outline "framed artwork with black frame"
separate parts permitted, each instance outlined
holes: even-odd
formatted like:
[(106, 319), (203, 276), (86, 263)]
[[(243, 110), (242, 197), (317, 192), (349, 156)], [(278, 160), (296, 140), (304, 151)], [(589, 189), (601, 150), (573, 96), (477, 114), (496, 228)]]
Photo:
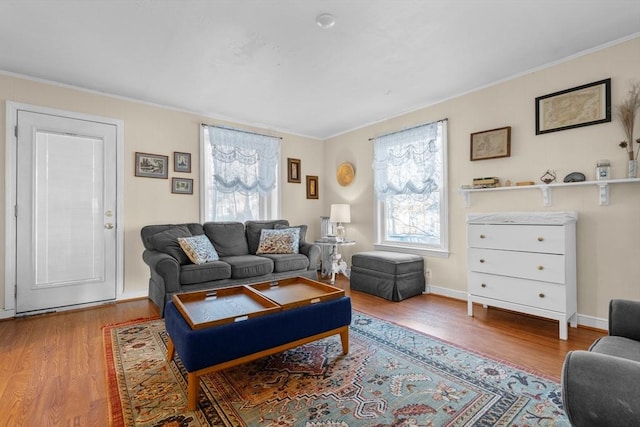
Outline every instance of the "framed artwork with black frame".
[(168, 156), (144, 153), (136, 152), (135, 155), (135, 176), (140, 177), (144, 177), (166, 179), (168, 178)]
[(536, 124), (536, 135), (602, 123), (611, 122), (611, 79), (609, 78), (535, 98)]
[(318, 176), (311, 176), (307, 175), (306, 178), (306, 195), (307, 199), (319, 199), (318, 178)]
[(174, 171), (178, 172), (191, 173), (191, 154), (184, 152), (174, 152)]
[(189, 195), (193, 194), (193, 179), (185, 178), (178, 178), (172, 177), (172, 193), (177, 194), (185, 194)]

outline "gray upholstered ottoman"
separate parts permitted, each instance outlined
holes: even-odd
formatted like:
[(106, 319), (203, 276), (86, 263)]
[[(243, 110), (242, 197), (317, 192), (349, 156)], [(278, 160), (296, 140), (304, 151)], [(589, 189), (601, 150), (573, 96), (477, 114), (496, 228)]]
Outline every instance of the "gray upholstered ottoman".
[(350, 289), (369, 293), (393, 301), (400, 301), (413, 296), (418, 295), (425, 291), (424, 260), (421, 256), (394, 252), (376, 251), (355, 253), (352, 257), (352, 262), (350, 280)]

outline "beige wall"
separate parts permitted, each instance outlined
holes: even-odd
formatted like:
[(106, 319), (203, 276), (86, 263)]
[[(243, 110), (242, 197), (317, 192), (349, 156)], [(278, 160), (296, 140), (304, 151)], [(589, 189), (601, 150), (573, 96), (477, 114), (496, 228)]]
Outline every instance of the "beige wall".
[[(352, 221), (348, 229), (349, 235), (359, 241), (352, 252), (372, 249), (373, 235), (372, 146), (368, 139), (374, 136), (442, 118), (449, 118), (448, 164), (449, 170), (450, 255), (447, 259), (427, 257), (426, 262), (432, 270), (431, 285), (439, 292), (461, 296), (466, 292), (466, 214), (474, 212), (574, 210), (578, 212), (578, 310), (584, 323), (589, 323), (590, 316), (606, 319), (608, 300), (615, 297), (640, 299), (640, 260), (640, 183), (611, 185), (610, 206), (599, 206), (597, 186), (566, 187), (553, 190), (553, 207), (543, 207), (541, 191), (532, 189), (471, 194), (471, 208), (466, 208), (458, 190), (462, 184), (470, 184), (474, 177), (496, 176), (512, 182), (530, 180), (540, 183), (539, 177), (548, 169), (556, 170), (559, 183), (569, 172), (580, 171), (593, 181), (595, 164), (600, 159), (611, 159), (613, 178), (624, 178), (626, 171), (626, 153), (616, 144), (625, 138), (618, 121), (536, 136), (534, 101), (536, 97), (610, 77), (612, 81), (612, 104), (617, 104), (625, 97), (631, 81), (640, 78), (640, 37), (632, 40), (411, 113), (375, 124), (326, 141), (325, 156), (325, 183), (327, 203), (349, 202), (353, 205)], [(471, 162), (469, 158), (470, 133), (505, 126), (512, 126), (511, 157)], [(341, 188), (332, 177), (338, 163), (349, 159), (357, 165), (356, 179), (351, 187)], [(636, 123), (636, 137), (640, 136), (640, 123)]]
[[(613, 104), (618, 103), (625, 96), (630, 80), (640, 76), (640, 38), (602, 50), (408, 114), (394, 118), (336, 137), (324, 142), (292, 135), (282, 135), (282, 161), (291, 156), (302, 160), (302, 184), (286, 184), (286, 169), (281, 171), (282, 217), (293, 223), (309, 223), (309, 240), (319, 237), (319, 216), (328, 215), (330, 203), (346, 202), (352, 204), (352, 223), (347, 227), (348, 236), (359, 243), (345, 252), (347, 257), (358, 250), (371, 250), (373, 242), (372, 148), (368, 138), (414, 125), (444, 118), (449, 118), (449, 171), (450, 255), (447, 259), (427, 257), (427, 263), (434, 273), (430, 285), (440, 292), (463, 296), (466, 291), (466, 214), (471, 212), (576, 210), (580, 216), (578, 224), (578, 307), (583, 319), (606, 318), (608, 299), (615, 297), (640, 299), (640, 287), (636, 279), (640, 276), (640, 184), (612, 185), (610, 206), (598, 206), (597, 189), (592, 186), (558, 188), (553, 193), (553, 207), (544, 208), (540, 191), (526, 190), (472, 194), (471, 208), (466, 208), (457, 188), (479, 176), (497, 176), (514, 181), (538, 180), (546, 169), (554, 169), (560, 181), (568, 172), (581, 171), (593, 180), (596, 160), (606, 158), (612, 160), (613, 178), (623, 178), (626, 154), (616, 145), (624, 136), (617, 122), (535, 136), (534, 97), (609, 77), (612, 78)], [(206, 117), (8, 76), (0, 75), (0, 116), (5, 116), (5, 101), (13, 101), (124, 120), (125, 137), (124, 230), (125, 240), (124, 297), (146, 294), (148, 270), (141, 259), (140, 228), (146, 224), (199, 220), (199, 123), (217, 123)], [(195, 177), (194, 196), (171, 195), (169, 181), (134, 177), (133, 163), (135, 151), (170, 155), (175, 151), (191, 152), (193, 166), (191, 175), (170, 173), (170, 175)], [(503, 126), (512, 126), (512, 152), (509, 158), (469, 162), (469, 133)], [(353, 162), (357, 175), (349, 187), (340, 187), (335, 178), (337, 166), (344, 161)], [(307, 174), (320, 176), (319, 200), (306, 200), (304, 179)], [(4, 225), (4, 200), (5, 150), (0, 148), (0, 223)], [(0, 227), (0, 270), (4, 271), (5, 227)], [(4, 275), (0, 275), (0, 301), (4, 301)], [(5, 121), (0, 119), (0, 138), (5, 139)]]
[[(0, 306), (4, 306), (5, 280), (4, 274), (5, 244), (5, 121), (6, 101), (10, 101), (124, 120), (124, 294), (119, 297), (124, 298), (146, 295), (149, 273), (147, 266), (142, 262), (142, 246), (139, 236), (140, 228), (147, 224), (193, 222), (199, 222), (199, 139), (200, 123), (222, 124), (251, 129), (245, 126), (220, 122), (213, 119), (192, 114), (68, 88), (0, 74), (0, 137), (2, 141), (0, 152), (0, 242)], [(286, 184), (286, 170), (282, 170), (281, 192), (282, 204), (281, 217), (287, 218), (293, 223), (306, 223), (310, 224), (309, 239), (319, 238), (319, 222), (322, 200), (306, 200), (304, 174), (321, 175), (323, 171), (323, 143), (318, 140), (257, 129), (266, 134), (282, 136), (282, 159), (285, 166), (287, 157), (301, 158), (303, 184)], [(171, 165), (169, 176), (194, 178), (194, 196), (171, 194), (169, 180), (134, 177), (134, 152), (143, 152), (168, 155), (172, 163), (173, 151), (192, 152), (192, 174), (174, 173)]]

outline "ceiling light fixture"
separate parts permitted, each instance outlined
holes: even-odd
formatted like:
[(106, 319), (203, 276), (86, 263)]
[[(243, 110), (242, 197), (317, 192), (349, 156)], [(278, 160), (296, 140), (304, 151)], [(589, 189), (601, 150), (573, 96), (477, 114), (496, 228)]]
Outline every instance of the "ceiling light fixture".
[(321, 14), (317, 16), (316, 20), (316, 24), (321, 28), (324, 29), (328, 29), (334, 26), (335, 24), (335, 18), (332, 14), (324, 13), (326, 14)]

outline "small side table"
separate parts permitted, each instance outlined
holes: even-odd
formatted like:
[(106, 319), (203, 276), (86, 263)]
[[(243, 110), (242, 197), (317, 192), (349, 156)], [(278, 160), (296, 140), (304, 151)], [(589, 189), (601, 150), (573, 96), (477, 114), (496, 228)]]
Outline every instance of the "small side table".
[(322, 273), (323, 277), (328, 274), (331, 274), (330, 284), (335, 284), (335, 275), (340, 272), (349, 278), (349, 274), (347, 263), (342, 258), (342, 256), (339, 252), (339, 246), (350, 246), (355, 244), (356, 242), (352, 240), (349, 240), (330, 242), (318, 240), (314, 242), (314, 243), (320, 246), (327, 246), (331, 247), (330, 259), (331, 265), (329, 266), (322, 265)]

